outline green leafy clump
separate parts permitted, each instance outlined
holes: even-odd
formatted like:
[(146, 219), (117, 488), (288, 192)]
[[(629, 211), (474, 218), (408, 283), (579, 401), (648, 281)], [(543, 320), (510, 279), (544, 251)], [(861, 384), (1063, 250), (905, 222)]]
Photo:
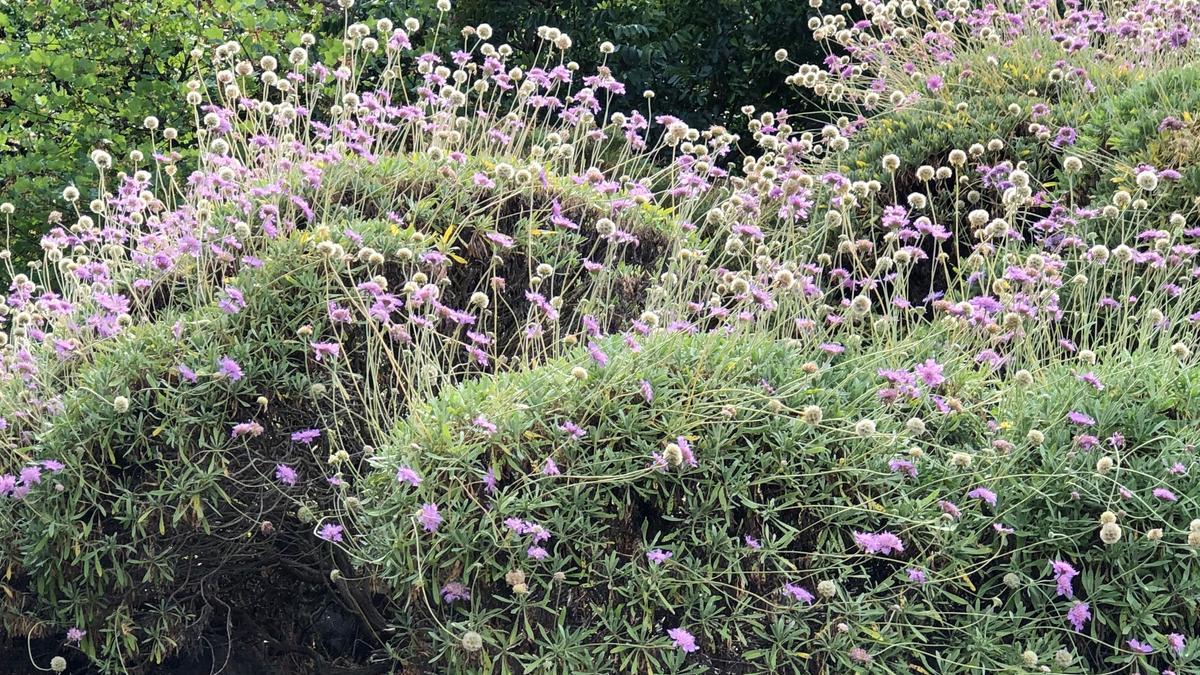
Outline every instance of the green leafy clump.
[(1164, 216), (1173, 212), (1189, 213), (1196, 207), (1192, 199), (1200, 192), (1200, 66), (1186, 65), (1156, 73), (1101, 101), (1087, 118), (1087, 122), (1081, 129), (1079, 149), (1103, 158), (1098, 164), (1105, 171), (1098, 171), (1099, 197), (1107, 197), (1120, 188), (1137, 194), (1136, 175), (1141, 165), (1178, 171), (1180, 177), (1154, 198), (1152, 208)]
[[(605, 366), (583, 353), (526, 372), (468, 383), (414, 409), (381, 452), (360, 513), (345, 524), (391, 589), (394, 657), (458, 672), (544, 668), (575, 672), (741, 670), (857, 670), (870, 660), (890, 670), (922, 668), (929, 672), (1011, 669), (1028, 649), (1047, 658), (1061, 649), (1071, 656), (1059, 672), (1085, 672), (1154, 616), (1152, 640), (1197, 624), (1193, 580), (1200, 571), (1188, 524), (1200, 492), (1194, 472), (1171, 472), (1175, 462), (1188, 463), (1200, 431), (1195, 424), (1196, 372), (1149, 353), (1130, 354), (1094, 371), (1102, 391), (1079, 379), (1079, 366), (1056, 363), (1029, 375), (949, 367), (914, 377), (917, 394), (896, 396), (894, 379), (952, 359), (953, 341), (935, 331), (880, 351), (865, 346), (833, 358), (809, 344), (776, 342), (754, 336), (663, 336), (644, 340), (637, 351), (609, 342)], [(693, 634), (700, 650), (692, 655), (674, 647), (666, 631), (681, 627)], [(860, 538), (893, 533), (904, 547), (870, 553)], [(1099, 530), (1111, 514), (1123, 536), (1121, 547), (1103, 544)], [(1073, 567), (1070, 593), (1057, 591), (1055, 562)], [(1067, 614), (1082, 601), (1091, 616), (1075, 631)], [(461, 639), (470, 630), (482, 636), (482, 650), (464, 649)], [(1119, 583), (1150, 574), (1155, 584)], [(1118, 492), (1122, 511), (1105, 515)]]
[[(390, 156), (370, 166), (340, 167), (328, 176), (328, 223), (342, 222), (339, 233), (326, 224), (244, 250), (262, 259), (215, 284), (151, 298), (129, 278), (119, 288), (137, 299), (142, 322), (116, 338), (78, 345), (66, 360), (53, 357), (54, 344), (39, 345), (39, 379), (61, 383), (53, 420), (22, 416), (3, 428), (4, 441), (22, 446), (13, 461), (52, 456), (72, 468), (54, 478), (63, 490), (0, 502), (0, 513), (15, 529), (1, 544), (11, 577), (0, 616), (12, 632), (40, 637), (49, 625), (87, 626), (80, 649), (103, 668), (151, 669), (192, 647), (218, 606), (237, 624), (262, 625), (265, 634), (311, 630), (287, 608), (333, 596), (350, 607), (370, 607), (368, 586), (361, 581), (328, 586), (328, 547), (312, 534), (316, 519), (344, 512), (341, 495), (371, 446), (412, 399), (495, 366), (495, 360), (533, 358), (517, 329), (531, 307), (523, 293), (535, 259), (555, 263), (542, 280), (568, 299), (562, 322), (573, 326), (582, 310), (613, 320), (640, 308), (632, 289), (645, 284), (647, 262), (654, 262), (672, 222), (651, 208), (629, 227), (643, 241), (631, 258), (595, 237), (596, 197), (557, 177), (488, 201), (470, 189), (471, 172), (497, 162), (472, 158), (458, 174), (438, 173), (421, 157)], [(480, 324), (503, 329), (489, 359), (477, 362), (461, 349), (461, 330), (447, 330), (442, 343), (423, 350), (403, 350), (411, 334), (377, 323), (343, 327), (333, 319), (333, 305), (368, 313), (368, 288), (411, 294), (405, 283), (421, 277), (442, 289), (441, 301), (467, 307), (474, 292), (487, 292), (492, 309)], [(550, 232), (551, 203), (588, 228), (579, 232)], [(1, 393), (11, 410), (33, 395), (23, 380), (8, 380)], [(614, 273), (587, 273), (579, 265), (586, 256), (607, 262)], [(514, 232), (512, 244), (502, 248), (484, 237), (499, 230)], [(364, 631), (387, 630), (379, 615), (365, 610)], [(330, 659), (330, 645), (317, 643), (311, 659)], [(332, 565), (351, 574), (352, 563), (339, 553)], [(391, 373), (386, 379), (365, 380), (355, 372)], [(490, 281), (501, 274), (513, 285), (498, 288)], [(312, 438), (297, 440), (292, 433), (319, 430)], [(314, 345), (333, 343), (337, 349), (321, 354)], [(381, 344), (402, 348), (387, 358)], [(604, 292), (621, 281), (624, 291)], [(429, 254), (449, 262), (433, 265)]]

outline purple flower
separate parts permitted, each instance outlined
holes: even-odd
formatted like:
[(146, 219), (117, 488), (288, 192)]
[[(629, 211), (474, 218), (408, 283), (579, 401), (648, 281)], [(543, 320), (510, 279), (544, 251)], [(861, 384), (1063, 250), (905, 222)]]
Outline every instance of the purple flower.
[(72, 627), (66, 631), (66, 638), (67, 642), (76, 644), (80, 643), (87, 632), (77, 627)]
[(1089, 604), (1078, 600), (1067, 613), (1067, 617), (1076, 632), (1081, 632), (1085, 623), (1091, 619), (1090, 608)]
[(309, 429), (293, 432), (291, 435), (291, 440), (298, 443), (309, 444), (313, 443), (321, 434), (321, 429)]
[(325, 357), (336, 358), (340, 352), (340, 344), (336, 342), (312, 342), (310, 344), (314, 353), (314, 359), (320, 363)]
[(218, 301), (218, 307), (224, 312), (228, 314), (236, 314), (246, 307), (246, 304), (243, 293), (235, 287), (228, 286), (223, 289), (224, 297)]
[(1067, 415), (1067, 420), (1074, 424), (1084, 426), (1092, 426), (1096, 423), (1093, 418), (1081, 412), (1072, 410)]
[(276, 466), (275, 476), (280, 483), (291, 486), (296, 484), (298, 477), (298, 475), (294, 468), (282, 463)]
[(238, 363), (228, 356), (224, 356), (218, 362), (220, 374), (226, 377), (231, 381), (238, 381), (244, 377), (242, 369)]
[(639, 384), (641, 393), (644, 399), (648, 403), (653, 401), (654, 393), (651, 385), (648, 381), (643, 379)]
[(254, 437), (261, 435), (264, 431), (262, 425), (254, 421), (235, 424), (231, 432), (233, 437), (239, 437), (247, 435)]
[(194, 370), (187, 366), (180, 363), (176, 368), (180, 376), (185, 380), (191, 383), (195, 383), (198, 381), (198, 377)]
[(813, 594), (801, 586), (790, 583), (786, 583), (781, 590), (783, 594), (792, 596), (797, 602), (803, 602), (810, 605), (814, 602), (815, 598)]
[(887, 554), (903, 551), (903, 543), (897, 536), (889, 532), (873, 533), (856, 532), (853, 535), (855, 542), (866, 554)]
[(595, 343), (589, 341), (587, 348), (592, 359), (598, 366), (602, 368), (607, 365), (609, 358)]
[(940, 500), (938, 504), (943, 513), (949, 515), (952, 519), (957, 519), (961, 517), (961, 511), (954, 503), (946, 500)]
[(945, 382), (944, 371), (943, 366), (939, 364), (933, 359), (927, 359), (924, 363), (916, 366), (914, 371), (928, 387), (934, 388)]
[(578, 425), (572, 421), (569, 420), (558, 425), (558, 429), (568, 434), (573, 438), (580, 439), (586, 435), (586, 431)]
[(1052, 569), (1055, 576), (1056, 586), (1056, 594), (1060, 596), (1073, 597), (1072, 579), (1079, 574), (1077, 570), (1067, 562), (1057, 560), (1052, 563)]
[(543, 560), (548, 556), (548, 552), (541, 546), (532, 545), (527, 550), (527, 556), (539, 561)]
[(1170, 490), (1165, 488), (1156, 488), (1152, 490), (1153, 496), (1161, 500), (1173, 502), (1178, 500), (1177, 496)]
[(440, 592), (444, 601), (449, 603), (461, 600), (470, 600), (471, 596), (470, 590), (460, 582), (452, 581), (444, 585)]
[(416, 471), (406, 466), (402, 466), (398, 468), (396, 475), (397, 482), (407, 483), (413, 487), (421, 485), (422, 479)]
[(889, 461), (889, 467), (892, 472), (897, 473), (903, 473), (910, 477), (917, 477), (918, 474), (917, 469), (911, 461), (896, 458)]
[(542, 474), (548, 476), (557, 476), (561, 473), (556, 463), (553, 458), (547, 458), (543, 465)]
[(472, 422), (472, 424), (483, 431), (488, 435), (496, 434), (498, 428), (495, 424), (491, 422), (483, 415), (478, 415)]
[(42, 467), (54, 473), (59, 473), (66, 467), (63, 463), (59, 461), (51, 459), (41, 460), (40, 463)]
[(322, 526), (318, 533), (318, 537), (326, 541), (334, 543), (339, 543), (343, 541), (343, 534), (344, 528), (340, 525), (331, 523), (327, 523)]
[(998, 523), (993, 523), (993, 528), (998, 534), (1005, 535), (1012, 534), (1016, 531), (1013, 528), (1006, 526), (1002, 523), (996, 522)]
[(673, 642), (674, 646), (682, 650), (687, 653), (697, 651), (698, 647), (692, 634), (681, 627), (667, 630), (667, 633)]
[(1098, 377), (1092, 372), (1088, 372), (1077, 376), (1077, 379), (1090, 385), (1097, 391), (1102, 391), (1105, 387)]
[(915, 568), (908, 568), (907, 571), (908, 579), (913, 582), (918, 584), (922, 584), (926, 583), (927, 579), (926, 573), (922, 570)]
[(748, 547), (754, 550), (758, 550), (762, 548), (762, 546), (759, 540), (749, 535), (744, 535), (744, 541)]
[(1154, 650), (1149, 644), (1143, 643), (1136, 639), (1131, 639), (1126, 643), (1131, 650), (1139, 652), (1143, 654), (1151, 654)]
[(698, 463), (691, 448), (689, 443), (685, 437), (680, 436), (676, 438), (676, 443), (680, 449), (682, 457), (685, 463), (692, 467), (697, 467)]
[(41, 482), (41, 468), (37, 466), (26, 466), (20, 470), (19, 475), (21, 481), (25, 486), (30, 486)]
[(1176, 633), (1172, 633), (1167, 636), (1167, 641), (1170, 648), (1176, 655), (1180, 655), (1184, 652), (1186, 645), (1185, 637), (1181, 634)]
[(660, 549), (654, 549), (647, 552), (647, 557), (650, 563), (656, 565), (660, 565), (673, 556), (673, 552), (668, 551), (664, 551)]
[(440, 514), (437, 505), (432, 503), (423, 504), (417, 515), (418, 518), (425, 530), (429, 532), (436, 532), (444, 518)]
[(994, 507), (997, 501), (997, 495), (992, 491), (983, 487), (979, 487), (967, 493), (967, 497), (981, 500)]

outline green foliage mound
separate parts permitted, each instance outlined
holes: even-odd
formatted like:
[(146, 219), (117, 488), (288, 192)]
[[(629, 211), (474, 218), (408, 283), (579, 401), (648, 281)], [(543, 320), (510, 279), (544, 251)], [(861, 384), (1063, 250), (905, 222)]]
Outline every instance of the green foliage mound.
[[(813, 345), (770, 341), (757, 336), (673, 335), (644, 339), (638, 351), (608, 342), (604, 366), (584, 353), (526, 372), (466, 384), (414, 409), (381, 452), (363, 500), (364, 510), (347, 526), (392, 591), (393, 655), (412, 664), (431, 663), (444, 672), (702, 672), (860, 672), (871, 664), (881, 672), (998, 672), (1019, 667), (1028, 650), (1064, 673), (1095, 672), (1132, 637), (1159, 647), (1169, 633), (1195, 626), (1200, 560), (1187, 542), (1200, 488), (1192, 461), (1200, 380), (1177, 362), (1142, 353), (1094, 370), (1102, 391), (1077, 377), (1087, 364), (1065, 363), (1018, 375), (963, 367), (927, 370), (954, 349), (936, 332), (882, 351), (864, 347), (833, 357)], [(920, 373), (913, 398), (890, 390), (900, 371)], [(1100, 528), (1112, 519), (1122, 546), (1105, 545)], [(1196, 649), (1190, 648), (1173, 663), (1195, 663)]]

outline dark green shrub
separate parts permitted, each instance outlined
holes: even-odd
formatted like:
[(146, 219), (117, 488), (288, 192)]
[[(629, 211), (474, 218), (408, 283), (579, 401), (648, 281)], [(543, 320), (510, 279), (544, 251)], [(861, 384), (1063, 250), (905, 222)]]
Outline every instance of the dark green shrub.
[[(811, 346), (744, 336), (663, 336), (644, 340), (638, 353), (608, 342), (603, 368), (584, 353), (523, 373), (464, 385), (414, 409), (383, 450), (363, 500), (365, 513), (346, 522), (363, 559), (378, 563), (393, 597), (394, 657), (448, 672), (548, 670), (556, 672), (861, 672), (868, 657), (880, 672), (1012, 671), (1028, 649), (1047, 661), (1064, 648), (1071, 662), (1054, 672), (1096, 672), (1131, 660), (1124, 642), (1133, 637), (1161, 648), (1167, 633), (1194, 630), (1200, 568), (1188, 531), (1200, 494), (1191, 448), (1200, 435), (1194, 422), (1197, 373), (1160, 356), (1134, 354), (1094, 371), (1105, 387), (1099, 392), (1077, 378), (1078, 368), (1055, 364), (1035, 373), (1033, 385), (947, 364), (944, 381), (894, 405), (883, 402), (884, 372), (951, 356), (936, 332), (881, 352), (854, 351), (832, 358)], [(855, 533), (895, 533), (904, 550), (872, 556), (856, 545)], [(1053, 562), (1066, 562), (1078, 572), (1070, 597), (1056, 595)], [(1104, 511), (1114, 511), (1124, 538), (1107, 547), (1098, 536)], [(700, 649), (693, 654), (674, 647), (667, 630), (690, 630)], [(686, 440), (697, 464), (658, 469)], [(1077, 601), (1088, 602), (1091, 618), (1075, 633), (1067, 615)], [(1183, 672), (1196, 657), (1192, 647), (1183, 657), (1152, 657)], [(1088, 434), (1103, 438), (1118, 432), (1125, 437), (1089, 450)], [(1071, 410), (1095, 418), (1094, 428), (1067, 422)], [(417, 487), (397, 478), (402, 467), (424, 478)], [(420, 518), (427, 504), (436, 505), (441, 524)], [(1117, 468), (1097, 472), (1097, 459), (1109, 453)], [(960, 517), (947, 516), (941, 501), (956, 502)], [(1155, 488), (1169, 489), (1176, 502), (1152, 497)], [(1177, 461), (1188, 468), (1181, 476), (1167, 470)], [(478, 632), (483, 649), (463, 648), (474, 639)]]

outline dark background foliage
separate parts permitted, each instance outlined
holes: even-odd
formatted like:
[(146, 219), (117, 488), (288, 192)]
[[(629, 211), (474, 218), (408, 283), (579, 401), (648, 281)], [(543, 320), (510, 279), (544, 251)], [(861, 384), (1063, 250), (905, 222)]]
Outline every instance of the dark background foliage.
[(37, 254), (37, 240), (50, 211), (66, 207), (58, 197), (65, 186), (76, 182), (85, 196), (92, 181), (88, 152), (101, 146), (120, 157), (144, 140), (141, 122), (149, 114), (160, 118), (164, 126), (177, 126), (186, 145), (192, 116), (182, 96), (183, 82), (191, 76), (189, 50), (204, 41), (215, 43), (236, 35), (244, 43), (257, 43), (273, 52), (284, 47), (284, 38), (308, 28), (320, 14), (320, 6), (298, 0), (140, 0), (128, 3), (105, 0), (0, 0), (0, 200), (16, 204), (10, 246), (19, 260)]

